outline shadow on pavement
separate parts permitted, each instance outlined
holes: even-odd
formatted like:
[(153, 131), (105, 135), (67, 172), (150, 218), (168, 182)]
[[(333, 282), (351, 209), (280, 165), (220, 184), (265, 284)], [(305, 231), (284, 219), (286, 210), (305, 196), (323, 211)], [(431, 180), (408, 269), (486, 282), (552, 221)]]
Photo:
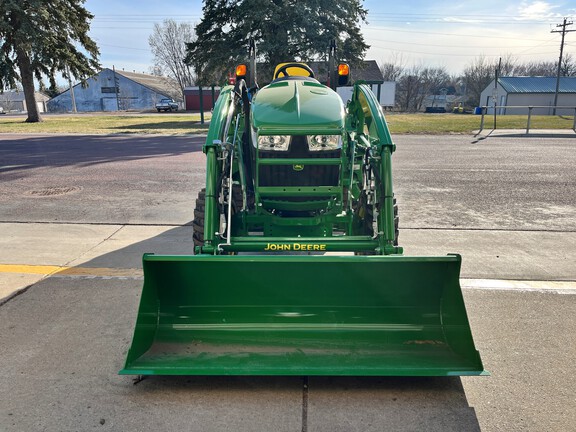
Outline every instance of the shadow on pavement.
[(469, 407), (460, 377), (310, 377), (310, 405), (309, 410), (310, 430), (320, 430), (323, 422), (329, 418), (334, 431), (365, 430), (365, 425), (372, 424), (372, 430), (451, 431), (479, 431), (480, 427), (473, 407)]
[(3, 166), (0, 172), (5, 173), (43, 167), (68, 166), (88, 166), (118, 161), (126, 161), (151, 158), (162, 156), (170, 156), (201, 151), (204, 139), (191, 136), (131, 135), (8, 135), (0, 139), (0, 160)]
[(576, 131), (568, 129), (554, 130), (544, 130), (532, 129), (527, 134), (525, 129), (509, 129), (511, 130), (503, 129), (485, 129), (485, 130), (475, 132), (473, 137), (477, 139), (471, 142), (473, 144), (491, 137), (508, 138), (569, 138), (573, 139), (576, 138)]

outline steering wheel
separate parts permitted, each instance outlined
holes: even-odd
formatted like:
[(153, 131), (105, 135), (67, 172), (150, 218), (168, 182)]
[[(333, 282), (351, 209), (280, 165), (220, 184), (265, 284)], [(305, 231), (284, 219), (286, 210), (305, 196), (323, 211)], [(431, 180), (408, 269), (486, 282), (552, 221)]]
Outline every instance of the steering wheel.
[(292, 68), (299, 68), (305, 70), (309, 75), (309, 77), (314, 78), (315, 76), (313, 71), (309, 66), (302, 63), (287, 63), (282, 66), (278, 69), (274, 75), (274, 80), (280, 78), (280, 74), (282, 74), (284, 78), (290, 76), (287, 71), (287, 69)]

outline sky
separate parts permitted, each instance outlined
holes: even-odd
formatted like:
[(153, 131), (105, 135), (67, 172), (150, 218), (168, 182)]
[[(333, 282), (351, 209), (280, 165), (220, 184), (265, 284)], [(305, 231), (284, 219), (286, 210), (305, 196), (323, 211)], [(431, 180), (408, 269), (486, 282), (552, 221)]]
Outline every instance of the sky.
[[(406, 66), (421, 65), (446, 68), (449, 74), (455, 75), (461, 73), (465, 67), (480, 56), (496, 60), (511, 54), (520, 62), (539, 61), (558, 61), (561, 33), (552, 33), (566, 16), (571, 21), (576, 19), (576, 4), (575, 0), (525, 1), (491, 0), (474, 1), (462, 0), (408, 0), (391, 2), (387, 0), (364, 0), (364, 6), (368, 11), (367, 23), (362, 23), (362, 30), (365, 40), (370, 47), (365, 58), (376, 61), (380, 64), (393, 60)], [(102, 66), (148, 73), (153, 63), (153, 58), (147, 41), (155, 24), (167, 19), (195, 24), (202, 18), (202, 1), (195, 0), (86, 0), (85, 6), (94, 16), (91, 25), (90, 35), (98, 44), (101, 52), (100, 59)], [(576, 32), (567, 33), (564, 51), (576, 57)], [(566, 29), (576, 31), (576, 22)]]

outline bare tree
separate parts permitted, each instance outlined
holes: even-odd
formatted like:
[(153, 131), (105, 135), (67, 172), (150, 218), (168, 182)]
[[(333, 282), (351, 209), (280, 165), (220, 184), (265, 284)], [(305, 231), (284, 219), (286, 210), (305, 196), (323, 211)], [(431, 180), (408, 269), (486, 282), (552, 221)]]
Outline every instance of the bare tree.
[(534, 61), (530, 62), (519, 64), (515, 70), (515, 76), (546, 76), (551, 77), (556, 75), (557, 69), (557, 63), (550, 61)]
[(570, 53), (566, 53), (568, 54), (565, 54), (562, 60), (561, 67), (561, 74), (562, 76), (571, 77), (576, 76), (576, 60), (572, 54)]
[(495, 62), (489, 61), (483, 56), (479, 56), (472, 61), (464, 70), (464, 77), (466, 85), (467, 93), (470, 105), (478, 105), (480, 102), (480, 96), (482, 92), (490, 83), (494, 78), (496, 69), (499, 65)]
[(444, 67), (425, 67), (422, 65), (415, 65), (405, 70), (404, 74), (399, 77), (396, 94), (397, 98), (397, 105), (401, 111), (409, 111), (414, 112), (422, 109), (427, 96), (439, 93), (440, 89), (447, 87), (450, 81), (450, 77)]
[(186, 55), (186, 44), (195, 41), (196, 37), (192, 25), (187, 23), (178, 23), (172, 19), (164, 20), (161, 25), (157, 23), (154, 26), (153, 34), (149, 36), (149, 44), (154, 56), (154, 66), (156, 71), (165, 71), (169, 77), (173, 78), (177, 82), (183, 98), (184, 88), (193, 84), (195, 80), (191, 67), (184, 62)]
[(397, 81), (403, 74), (405, 70), (405, 63), (402, 54), (397, 53), (393, 53), (391, 57), (386, 61), (381, 63), (380, 70), (385, 81)]
[(0, 106), (5, 112), (9, 112), (15, 109), (14, 97), (13, 96), (12, 92), (2, 92), (4, 91), (0, 92)]
[(397, 81), (396, 98), (396, 102), (400, 111), (416, 111), (416, 107), (417, 103), (416, 99), (421, 87), (420, 76), (422, 67), (415, 65), (404, 71)]
[(162, 69), (159, 65), (153, 65), (148, 68), (149, 75), (150, 74), (156, 76), (164, 76), (164, 73)]
[(498, 67), (500, 68), (499, 72), (499, 76), (503, 77), (504, 76), (510, 76), (519, 75), (516, 73), (519, 64), (517, 58), (515, 58), (513, 54), (509, 53), (494, 62), (494, 71)]
[[(520, 63), (514, 55), (509, 53), (498, 60), (490, 60), (483, 56), (479, 56), (469, 63), (462, 75), (450, 77), (444, 68), (435, 68), (427, 67), (422, 64), (406, 67), (402, 58), (401, 54), (394, 54), (386, 61), (381, 64), (380, 68), (385, 80), (397, 81), (396, 104), (401, 111), (420, 111), (427, 95), (436, 94), (443, 88), (447, 89), (449, 94), (464, 95), (466, 105), (477, 106), (480, 102), (480, 94), (493, 80), (499, 67), (499, 76), (545, 76), (552, 77), (556, 76), (558, 64), (554, 61), (536, 61)], [(576, 76), (576, 59), (574, 55), (568, 54), (562, 58), (561, 71), (561, 76)]]

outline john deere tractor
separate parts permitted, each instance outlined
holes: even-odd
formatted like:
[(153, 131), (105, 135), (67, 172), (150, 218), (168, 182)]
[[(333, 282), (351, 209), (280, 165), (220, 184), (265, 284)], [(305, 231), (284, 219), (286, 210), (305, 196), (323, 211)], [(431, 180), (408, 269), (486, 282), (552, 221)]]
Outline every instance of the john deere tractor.
[(237, 68), (235, 85), (224, 87), (214, 109), (204, 149), (206, 156), (206, 185), (197, 196), (193, 224), (194, 255), (172, 256), (145, 254), (143, 261), (145, 279), (134, 337), (122, 374), (212, 375), (479, 375), (485, 372), (473, 342), (459, 283), (460, 255), (437, 257), (405, 256), (398, 242), (398, 214), (392, 179), (392, 158), (395, 148), (378, 100), (366, 84), (354, 83), (352, 99), (345, 105), (335, 90), (338, 85), (349, 84), (349, 66), (335, 63), (332, 46), (325, 86), (307, 64), (296, 62), (279, 64), (269, 85), (257, 88), (254, 45), (250, 45), (250, 62)]

